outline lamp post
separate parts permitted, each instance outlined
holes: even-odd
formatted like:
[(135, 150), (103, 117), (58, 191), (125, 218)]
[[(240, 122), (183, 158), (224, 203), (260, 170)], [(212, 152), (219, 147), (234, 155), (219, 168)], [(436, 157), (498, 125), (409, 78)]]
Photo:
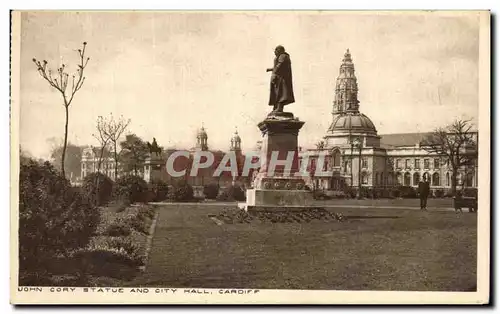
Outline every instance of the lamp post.
[(350, 170), (350, 186), (352, 192), (353, 186), (353, 167), (352, 169), (353, 163), (353, 142), (351, 138), (350, 141), (350, 149), (351, 147), (350, 156), (349, 164)]
[(361, 161), (362, 151), (363, 145), (361, 139), (358, 137), (357, 137), (352, 141), (352, 145), (357, 147), (359, 149), (358, 162), (358, 190), (357, 195), (358, 199), (361, 199), (362, 197), (361, 190), (362, 186), (361, 175)]

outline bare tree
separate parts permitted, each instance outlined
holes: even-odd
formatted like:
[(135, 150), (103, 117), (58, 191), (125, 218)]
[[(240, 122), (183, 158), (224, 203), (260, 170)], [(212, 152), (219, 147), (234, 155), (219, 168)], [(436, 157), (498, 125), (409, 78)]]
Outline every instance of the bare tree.
[(121, 116), (118, 120), (115, 120), (112, 114), (108, 120), (103, 120), (103, 130), (104, 136), (108, 138), (109, 142), (113, 149), (113, 156), (115, 164), (114, 166), (115, 180), (118, 178), (118, 166), (119, 156), (118, 149), (119, 139), (130, 123), (130, 119), (126, 120)]
[[(101, 168), (104, 155), (105, 152), (110, 140), (106, 133), (106, 122), (102, 116), (97, 117), (97, 126), (96, 124), (97, 133), (93, 134), (93, 137), (97, 139), (100, 145), (99, 146), (97, 165), (97, 173), (100, 173)], [(96, 153), (95, 151), (94, 154)]]
[(422, 142), (421, 145), (427, 152), (445, 159), (452, 171), (451, 184), (451, 189), (452, 195), (456, 195), (457, 179), (458, 173), (461, 168), (465, 166), (471, 166), (477, 158), (478, 153), (476, 133), (471, 131), (472, 126), (469, 120), (457, 120), (447, 127), (437, 129), (426, 137)]
[(64, 139), (61, 162), (61, 170), (64, 177), (65, 175), (65, 169), (64, 165), (65, 161), (68, 135), (69, 113), (69, 108), (77, 91), (81, 89), (85, 80), (84, 74), (84, 70), (88, 64), (89, 58), (85, 58), (85, 50), (87, 43), (84, 41), (82, 49), (78, 49), (79, 57), (79, 62), (76, 74), (72, 74), (71, 86), (71, 90), (67, 91), (69, 75), (66, 71), (66, 65), (62, 64), (57, 70), (56, 76), (52, 76), (52, 70), (48, 68), (48, 63), (46, 60), (40, 61), (35, 58), (32, 59), (37, 68), (38, 73), (48, 82), (51, 87), (55, 89), (61, 94), (63, 101), (63, 105), (65, 109), (65, 118)]

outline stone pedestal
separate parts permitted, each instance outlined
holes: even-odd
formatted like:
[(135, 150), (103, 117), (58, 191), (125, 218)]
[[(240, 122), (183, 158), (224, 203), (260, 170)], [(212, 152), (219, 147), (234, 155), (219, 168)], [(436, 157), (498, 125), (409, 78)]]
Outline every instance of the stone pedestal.
[(144, 168), (144, 179), (147, 183), (151, 183), (157, 181), (164, 181), (165, 179), (164, 177), (166, 173), (165, 169), (166, 165), (164, 160), (159, 156), (155, 154), (151, 154), (145, 161)]
[[(259, 210), (265, 207), (284, 210), (288, 207), (306, 206), (310, 206), (313, 200), (311, 192), (305, 190), (305, 182), (299, 171), (298, 132), (305, 123), (293, 117), (292, 113), (283, 112), (269, 115), (265, 120), (258, 124), (263, 136), (260, 160), (261, 164), (259, 171), (254, 180), (252, 189), (248, 189), (246, 194), (247, 198), (245, 206), (245, 210)], [(269, 166), (273, 152), (277, 155), (279, 161), (283, 161), (287, 159), (289, 152), (293, 152), (293, 158), (288, 170), (285, 165), (277, 165), (273, 173)]]

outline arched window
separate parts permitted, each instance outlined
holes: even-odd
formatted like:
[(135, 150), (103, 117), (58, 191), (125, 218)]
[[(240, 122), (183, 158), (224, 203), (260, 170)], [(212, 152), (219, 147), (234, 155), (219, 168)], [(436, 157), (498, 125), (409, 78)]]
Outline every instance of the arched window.
[(420, 180), (420, 173), (416, 172), (413, 175), (413, 185), (416, 186), (419, 184)]
[(399, 185), (403, 185), (403, 178), (402, 174), (398, 172), (397, 174), (396, 172), (396, 183)]
[(432, 185), (435, 186), (439, 186), (440, 184), (440, 178), (438, 173), (434, 173), (432, 176)]
[(367, 185), (368, 183), (368, 174), (365, 172), (363, 172), (361, 177), (362, 181), (362, 184)]
[(408, 172), (407, 171), (404, 175), (404, 185), (406, 186), (410, 186), (411, 184), (411, 174)]
[(446, 173), (446, 186), (450, 186), (450, 182), (451, 184), (450, 179), (450, 173)]
[(426, 171), (423, 175), (422, 179), (425, 181), (430, 182), (430, 178), (431, 180), (429, 173), (427, 172)]
[(337, 150), (336, 149), (333, 153), (333, 167), (340, 167), (341, 163), (341, 155), (339, 151)]

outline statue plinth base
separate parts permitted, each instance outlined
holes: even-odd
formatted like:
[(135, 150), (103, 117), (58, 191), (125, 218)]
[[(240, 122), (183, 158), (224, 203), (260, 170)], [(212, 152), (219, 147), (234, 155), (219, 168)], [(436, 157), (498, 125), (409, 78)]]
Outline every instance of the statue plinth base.
[[(294, 118), (292, 113), (282, 112), (272, 112), (266, 119), (258, 124), (263, 136), (261, 155), (261, 166), (259, 172), (253, 182), (253, 188), (247, 190), (247, 199), (245, 205), (245, 210), (250, 210), (258, 208), (269, 207), (286, 209), (286, 207), (311, 206), (313, 201), (312, 192), (305, 190), (305, 182), (303, 178), (299, 173), (299, 163), (298, 134), (304, 122)], [(277, 160), (282, 161), (286, 160), (290, 155), (294, 155), (288, 168), (283, 165), (277, 165), (272, 173), (269, 166), (272, 155), (277, 156)]]
[(144, 179), (147, 183), (151, 183), (157, 181), (164, 181), (165, 179), (164, 177), (166, 172), (165, 169), (166, 164), (164, 160), (159, 156), (155, 154), (151, 154), (145, 161), (144, 166)]

